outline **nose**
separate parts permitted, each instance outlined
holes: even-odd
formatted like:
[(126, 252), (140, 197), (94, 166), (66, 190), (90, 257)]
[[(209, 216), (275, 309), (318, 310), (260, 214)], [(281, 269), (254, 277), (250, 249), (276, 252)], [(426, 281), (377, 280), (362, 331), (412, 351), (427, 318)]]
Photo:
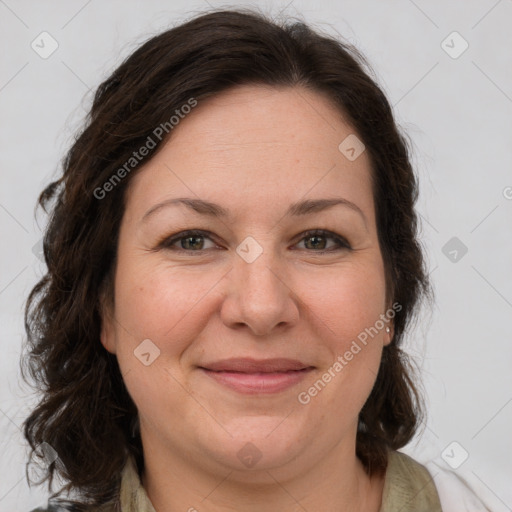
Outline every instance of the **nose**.
[(229, 281), (227, 295), (223, 303), (221, 311), (221, 317), (226, 326), (235, 329), (248, 328), (255, 336), (263, 336), (272, 334), (277, 328), (284, 329), (293, 325), (298, 321), (299, 315), (298, 302), (292, 288), (285, 265), (278, 262), (269, 249), (265, 251), (250, 263), (235, 253), (233, 267), (226, 277)]

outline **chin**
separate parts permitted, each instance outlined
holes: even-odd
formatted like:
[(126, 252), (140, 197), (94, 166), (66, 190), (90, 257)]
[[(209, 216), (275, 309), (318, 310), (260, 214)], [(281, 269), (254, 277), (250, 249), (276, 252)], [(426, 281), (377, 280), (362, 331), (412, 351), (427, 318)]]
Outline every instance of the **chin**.
[[(269, 470), (278, 468), (288, 463), (299, 455), (303, 448), (305, 449), (311, 436), (306, 435), (300, 428), (296, 421), (288, 421), (285, 414), (280, 416), (252, 416), (238, 417), (229, 422), (223, 423), (223, 427), (229, 434), (222, 430), (221, 439), (213, 439), (209, 436), (207, 449), (215, 446), (215, 458), (232, 470), (248, 471), (252, 473), (261, 470)], [(268, 474), (264, 481), (268, 481)]]

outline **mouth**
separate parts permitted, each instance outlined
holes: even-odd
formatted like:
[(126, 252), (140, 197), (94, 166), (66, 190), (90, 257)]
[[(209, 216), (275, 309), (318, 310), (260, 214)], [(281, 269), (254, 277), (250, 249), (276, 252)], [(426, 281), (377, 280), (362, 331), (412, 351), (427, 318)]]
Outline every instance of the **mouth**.
[(268, 394), (283, 391), (299, 383), (315, 368), (297, 360), (283, 358), (277, 359), (256, 360), (249, 358), (239, 358), (214, 362), (199, 367), (200, 370), (219, 384), (243, 394)]

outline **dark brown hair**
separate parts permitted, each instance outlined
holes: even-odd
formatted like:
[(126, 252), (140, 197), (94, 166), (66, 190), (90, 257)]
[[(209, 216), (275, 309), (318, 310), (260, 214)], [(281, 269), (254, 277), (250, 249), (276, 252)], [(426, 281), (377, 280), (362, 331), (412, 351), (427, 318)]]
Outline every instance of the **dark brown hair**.
[[(326, 96), (363, 141), (371, 161), (378, 236), (385, 267), (388, 298), (401, 306), (394, 319), (394, 339), (384, 350), (376, 384), (360, 414), (356, 453), (369, 473), (386, 470), (388, 450), (403, 447), (416, 433), (421, 407), (406, 358), (400, 348), (405, 329), (419, 305), (419, 298), (430, 290), (417, 234), (417, 218), (414, 207), (418, 191), (406, 141), (397, 128), (389, 103), (376, 82), (364, 57), (349, 44), (317, 32), (298, 20), (277, 23), (251, 10), (208, 12), (150, 39), (127, 58), (98, 88), (85, 125), (63, 161), (63, 175), (44, 189), (38, 204), (51, 214), (44, 238), (44, 254), (48, 271), (32, 290), (26, 304), (27, 353), (22, 359), (22, 374), (26, 368), (42, 397), (24, 424), (24, 434), (32, 449), (27, 467), (32, 464), (43, 442), (51, 446), (59, 456), (44, 472), (50, 490), (55, 473), (68, 482), (54, 497), (65, 491), (77, 493), (80, 502), (97, 505), (116, 500), (122, 468), (129, 454), (134, 456), (139, 468), (143, 467), (142, 445), (136, 426), (137, 410), (125, 387), (115, 356), (106, 351), (100, 342), (102, 302), (113, 305), (113, 281), (119, 228), (125, 205), (125, 192), (140, 163), (130, 172), (118, 173), (137, 149), (147, 144), (148, 137), (156, 138), (153, 132), (193, 98), (198, 101), (240, 84), (262, 84), (278, 87), (304, 87)], [(147, 163), (167, 138), (161, 137), (141, 163)], [(111, 181), (114, 174), (123, 179)]]

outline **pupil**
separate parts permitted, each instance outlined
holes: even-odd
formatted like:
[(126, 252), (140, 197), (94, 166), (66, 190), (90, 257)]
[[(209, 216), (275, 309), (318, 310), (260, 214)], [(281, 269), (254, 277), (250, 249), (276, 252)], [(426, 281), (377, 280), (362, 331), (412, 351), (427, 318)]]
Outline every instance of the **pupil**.
[[(310, 240), (316, 240), (318, 242), (319, 239), (321, 244), (322, 237), (317, 235), (314, 235), (310, 237)], [(318, 248), (318, 245), (315, 243), (312, 245), (316, 248)]]
[(192, 240), (198, 242), (196, 241), (200, 241), (201, 237), (197, 236), (190, 236), (185, 239), (185, 244), (190, 246), (191, 245), (193, 246), (191, 247), (185, 247), (185, 249), (196, 248), (198, 247), (194, 246), (194, 243), (188, 245), (186, 241)]

